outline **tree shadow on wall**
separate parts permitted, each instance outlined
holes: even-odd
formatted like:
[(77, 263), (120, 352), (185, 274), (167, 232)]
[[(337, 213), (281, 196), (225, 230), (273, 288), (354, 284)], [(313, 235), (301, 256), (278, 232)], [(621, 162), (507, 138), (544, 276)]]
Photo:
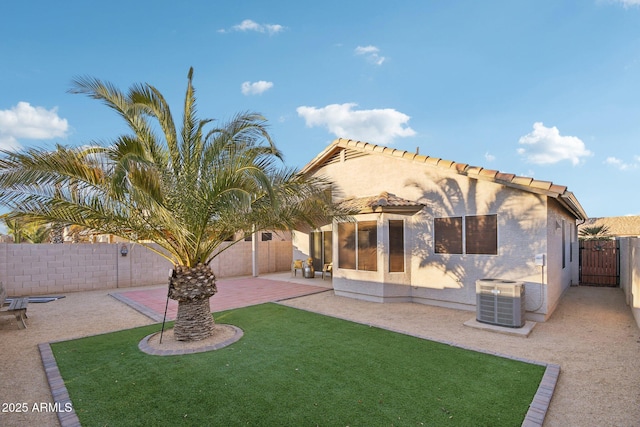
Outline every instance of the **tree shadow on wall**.
[[(412, 251), (412, 257), (419, 260), (418, 267), (423, 270), (435, 269), (450, 278), (448, 287), (455, 287), (451, 282), (457, 283), (459, 288), (468, 287), (475, 289), (475, 280), (482, 278), (500, 278), (511, 279), (532, 275), (531, 265), (535, 254), (545, 251), (546, 233), (546, 196), (528, 192), (524, 198), (522, 191), (501, 185), (463, 177), (443, 177), (428, 171), (424, 180), (410, 180), (406, 185), (420, 191), (419, 201), (426, 206), (415, 216), (413, 235), (416, 243)], [(497, 214), (497, 238), (498, 255), (453, 254), (435, 253), (434, 218), (464, 217), (470, 215), (488, 215)], [(422, 283), (426, 287), (443, 288), (435, 283)], [(468, 188), (461, 187), (461, 181), (468, 184)]]

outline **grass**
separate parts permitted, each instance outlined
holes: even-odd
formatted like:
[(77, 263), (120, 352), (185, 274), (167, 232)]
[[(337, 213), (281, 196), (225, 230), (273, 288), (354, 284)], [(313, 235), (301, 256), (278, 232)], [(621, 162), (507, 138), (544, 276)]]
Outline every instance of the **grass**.
[(265, 304), (215, 314), (216, 322), (233, 324), (245, 330), (243, 339), (218, 351), (180, 356), (151, 356), (138, 351), (137, 344), (145, 336), (160, 329), (158, 324), (150, 326), (52, 344), (54, 354), (82, 426), (167, 426), (190, 425), (232, 426), (240, 425), (281, 426), (421, 426), (520, 426), (544, 372), (544, 367), (475, 352), (274, 304)]

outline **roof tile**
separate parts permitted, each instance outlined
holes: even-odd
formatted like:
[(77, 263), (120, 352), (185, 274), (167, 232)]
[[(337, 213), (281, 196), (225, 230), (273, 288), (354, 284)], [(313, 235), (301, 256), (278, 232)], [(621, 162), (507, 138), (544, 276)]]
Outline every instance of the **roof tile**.
[(530, 183), (530, 187), (535, 188), (537, 188), (545, 190), (549, 190), (553, 183), (549, 181), (535, 180), (535, 179)]
[(548, 190), (559, 194), (564, 194), (568, 187), (560, 185), (552, 184)]
[(454, 163), (454, 165), (455, 169), (459, 172), (464, 172), (467, 168), (469, 166), (468, 164)]
[(423, 204), (396, 196), (396, 195), (385, 191), (377, 195), (371, 196), (348, 199), (340, 202), (340, 206), (345, 209), (361, 212), (371, 210), (401, 208), (421, 208)]
[(506, 173), (500, 172), (498, 171), (495, 176), (495, 180), (496, 179), (503, 181), (511, 182), (516, 176), (515, 174)]
[(474, 166), (469, 166), (466, 171), (468, 175), (480, 175), (483, 169), (482, 167)]
[(434, 165), (438, 165), (438, 162), (442, 159), (435, 157), (431, 157), (429, 155), (425, 161), (425, 163), (428, 163)]
[(512, 180), (511, 182), (514, 184), (526, 186), (529, 186), (533, 180), (533, 178), (526, 177), (520, 176), (515, 176)]
[(497, 177), (495, 176), (499, 173), (497, 170), (483, 169), (482, 169), (479, 174), (480, 175), (484, 177), (495, 178)]

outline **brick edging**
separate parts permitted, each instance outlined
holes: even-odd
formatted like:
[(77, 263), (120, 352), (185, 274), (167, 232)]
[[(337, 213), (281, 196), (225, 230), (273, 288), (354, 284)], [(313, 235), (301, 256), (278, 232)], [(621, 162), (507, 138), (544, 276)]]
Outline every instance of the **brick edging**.
[(546, 369), (537, 391), (526, 415), (522, 427), (540, 427), (542, 426), (547, 412), (560, 374), (560, 365), (554, 364), (547, 364)]
[(53, 399), (55, 405), (58, 409), (57, 414), (61, 427), (79, 427), (81, 425), (73, 407), (72, 403), (52, 352), (50, 343), (41, 343), (38, 346), (47, 379)]

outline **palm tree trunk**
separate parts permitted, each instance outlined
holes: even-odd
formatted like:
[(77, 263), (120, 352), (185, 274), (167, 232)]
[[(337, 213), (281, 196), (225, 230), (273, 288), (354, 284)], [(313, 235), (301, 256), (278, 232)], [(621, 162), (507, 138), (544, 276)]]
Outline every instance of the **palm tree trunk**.
[(53, 244), (60, 244), (64, 243), (64, 228), (65, 228), (64, 224), (56, 223), (55, 223), (51, 226), (50, 235), (50, 242)]
[(214, 321), (210, 311), (209, 298), (217, 292), (215, 281), (215, 276), (209, 267), (199, 263), (196, 267), (176, 266), (172, 276), (169, 281), (169, 297), (178, 301), (178, 312), (174, 327), (174, 335), (177, 340), (184, 341), (195, 341), (204, 339), (212, 335), (214, 327)]

